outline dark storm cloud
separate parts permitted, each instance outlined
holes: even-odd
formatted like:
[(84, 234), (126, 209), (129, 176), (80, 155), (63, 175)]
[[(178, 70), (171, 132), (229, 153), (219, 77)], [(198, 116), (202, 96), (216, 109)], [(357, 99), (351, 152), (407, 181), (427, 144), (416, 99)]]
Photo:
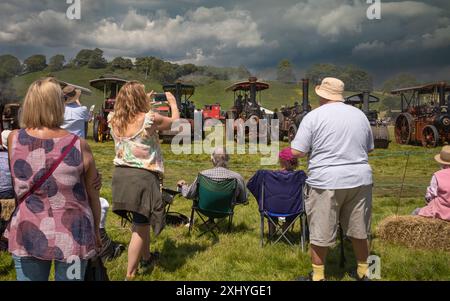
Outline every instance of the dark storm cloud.
[(79, 49), (87, 47), (98, 47), (104, 49), (107, 57), (122, 56), (134, 57), (142, 55), (153, 55), (177, 62), (192, 62), (197, 64), (230, 65), (236, 66), (243, 64), (255, 71), (273, 68), (281, 58), (291, 59), (301, 74), (310, 64), (321, 62), (358, 65), (372, 72), (378, 81), (386, 76), (403, 71), (413, 72), (425, 80), (431, 80), (438, 76), (449, 78), (450, 62), (450, 3), (446, 0), (414, 1), (382, 1), (382, 19), (370, 21), (366, 17), (367, 4), (365, 0), (313, 0), (293, 1), (249, 0), (245, 1), (187, 0), (172, 1), (100, 0), (81, 0), (82, 20), (68, 20), (65, 15), (68, 4), (61, 0), (16, 1), (8, 0), (0, 2), (0, 52), (17, 54), (22, 59), (33, 53), (43, 53), (49, 55), (64, 53), (69, 58), (74, 56)]

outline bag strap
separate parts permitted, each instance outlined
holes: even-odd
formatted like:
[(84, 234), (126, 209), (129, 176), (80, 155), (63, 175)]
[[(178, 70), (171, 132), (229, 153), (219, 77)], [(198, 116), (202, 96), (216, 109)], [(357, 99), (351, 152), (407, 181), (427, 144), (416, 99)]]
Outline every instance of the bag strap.
[(19, 203), (20, 203), (30, 196), (32, 194), (44, 184), (45, 182), (53, 173), (60, 164), (66, 157), (69, 153), (75, 144), (78, 139), (78, 136), (74, 135), (73, 139), (71, 141), (59, 158), (52, 164), (51, 168), (47, 171), (45, 175), (40, 178), (31, 188), (26, 194), (22, 196), (18, 202)]

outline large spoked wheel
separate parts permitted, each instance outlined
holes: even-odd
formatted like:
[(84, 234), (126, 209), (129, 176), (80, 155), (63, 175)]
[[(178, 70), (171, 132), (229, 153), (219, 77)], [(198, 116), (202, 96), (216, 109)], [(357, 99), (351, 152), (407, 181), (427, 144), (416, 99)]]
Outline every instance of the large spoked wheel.
[(433, 148), (439, 145), (439, 134), (435, 126), (431, 125), (427, 125), (423, 130), (422, 135), (422, 145), (425, 147)]
[(297, 133), (298, 128), (297, 127), (295, 124), (293, 124), (289, 127), (288, 132), (288, 140), (290, 144), (293, 140), (294, 140)]
[(104, 135), (103, 124), (100, 119), (95, 118), (97, 119), (94, 120), (93, 129), (93, 133), (94, 141), (98, 143), (100, 142), (100, 143), (104, 141)]
[(395, 124), (395, 137), (398, 144), (407, 145), (405, 144), (410, 144), (412, 136), (413, 128), (413, 118), (411, 114), (407, 113), (403, 113), (397, 117)]

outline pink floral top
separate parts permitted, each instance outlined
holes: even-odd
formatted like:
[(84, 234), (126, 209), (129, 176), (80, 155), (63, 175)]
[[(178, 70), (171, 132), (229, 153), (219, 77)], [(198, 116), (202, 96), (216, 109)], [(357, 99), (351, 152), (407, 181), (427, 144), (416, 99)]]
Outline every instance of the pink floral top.
[[(69, 153), (43, 185), (27, 198), (19, 203), (14, 213), (6, 235), (9, 240), (9, 251), (14, 255), (21, 257), (29, 256), (45, 260), (52, 260), (65, 261), (73, 256), (77, 256), (81, 259), (87, 259), (95, 255), (95, 237), (93, 217), (82, 177), (84, 169), (79, 139)], [(40, 139), (29, 135), (23, 128), (13, 138), (11, 150), (11, 172), (17, 201), (28, 192), (34, 183), (40, 179), (58, 158), (73, 138), (72, 134), (60, 138), (48, 139)]]
[[(154, 130), (152, 133), (150, 129), (154, 124), (154, 113), (150, 112), (146, 114), (146, 115), (141, 129), (131, 137), (119, 137), (114, 134), (114, 131), (110, 123), (111, 133), (115, 142), (115, 149), (116, 155), (114, 159), (114, 166), (123, 166), (139, 168), (159, 173), (162, 176), (164, 172), (163, 159), (160, 146), (158, 131)], [(110, 122), (114, 113), (110, 113), (108, 116), (108, 121)]]

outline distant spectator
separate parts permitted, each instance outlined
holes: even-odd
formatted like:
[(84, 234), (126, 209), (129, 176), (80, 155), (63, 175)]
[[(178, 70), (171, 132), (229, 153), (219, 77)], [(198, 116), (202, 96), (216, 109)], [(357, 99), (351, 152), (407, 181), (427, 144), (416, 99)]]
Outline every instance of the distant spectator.
[[(211, 156), (211, 160), (214, 167), (210, 169), (199, 172), (203, 175), (209, 178), (216, 180), (237, 179), (237, 183), (236, 202), (238, 204), (247, 203), (247, 193), (244, 179), (241, 175), (235, 172), (228, 169), (228, 165), (230, 158), (226, 151), (223, 147), (216, 148)], [(186, 182), (183, 180), (178, 181), (177, 186), (181, 191), (183, 196), (189, 199), (195, 199), (197, 196), (198, 177), (192, 184), (188, 186)]]
[(427, 189), (425, 198), (427, 203), (425, 207), (416, 209), (412, 214), (426, 217), (442, 219), (446, 221), (450, 221), (450, 146), (444, 146), (440, 154), (435, 156), (435, 160), (442, 166), (441, 170), (435, 173), (432, 177), (430, 185)]
[(11, 132), (12, 131), (6, 130), (1, 133), (2, 145), (0, 149), (0, 199), (14, 199), (14, 192), (12, 184), (11, 176), (8, 159), (7, 140)]
[[(51, 78), (47, 78), (31, 83), (24, 100), (21, 120), (22, 129), (13, 131), (8, 138), (8, 147), (13, 184), (18, 204), (5, 235), (8, 240), (8, 248), (14, 259), (17, 281), (48, 281), (53, 262), (55, 280), (60, 281), (83, 280), (88, 259), (96, 255), (96, 251), (102, 247), (99, 229), (100, 215), (99, 188), (96, 184), (98, 177), (93, 155), (85, 140), (60, 128), (64, 119), (63, 93), (58, 82)], [(79, 258), (78, 265), (74, 266), (73, 258)]]
[(69, 132), (78, 136), (82, 138), (86, 138), (86, 133), (87, 123), (89, 120), (89, 111), (87, 107), (81, 105), (80, 101), (81, 91), (70, 85), (67, 85), (63, 90), (65, 102), (64, 122), (61, 127)]

